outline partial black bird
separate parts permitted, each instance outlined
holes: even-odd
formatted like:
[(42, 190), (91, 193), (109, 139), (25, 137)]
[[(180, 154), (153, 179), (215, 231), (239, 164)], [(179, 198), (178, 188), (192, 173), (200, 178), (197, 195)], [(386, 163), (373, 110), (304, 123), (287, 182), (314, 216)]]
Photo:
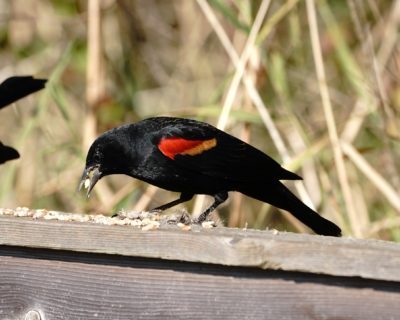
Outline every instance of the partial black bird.
[(0, 109), (28, 95), (44, 88), (47, 80), (43, 79), (35, 79), (31, 76), (15, 76), (8, 78), (0, 84)]
[(7, 161), (19, 158), (19, 154), (18, 151), (11, 147), (5, 145), (0, 142), (0, 164), (2, 164), (6, 162)]
[[(47, 80), (43, 79), (35, 79), (31, 76), (15, 76), (8, 78), (0, 84), (0, 109), (28, 95), (44, 88)], [(9, 160), (17, 159), (20, 155), (14, 148), (3, 145), (0, 141), (0, 164), (1, 164)]]
[(214, 196), (214, 203), (199, 216), (198, 222), (204, 221), (210, 213), (228, 198), (228, 191), (236, 191), (288, 211), (318, 234), (333, 236), (341, 236), (340, 228), (314, 211), (297, 198), (280, 180), (296, 180), (301, 179), (298, 175), (282, 168), (277, 162), (259, 150), (248, 144), (206, 123), (193, 120), (170, 117), (154, 117), (132, 124), (124, 125), (106, 132), (99, 136), (91, 146), (87, 154), (86, 163), (79, 187), (86, 186), (89, 194), (100, 178), (114, 174), (124, 174), (141, 180), (164, 189), (181, 193), (180, 198), (152, 210), (164, 210), (191, 199), (196, 193)]

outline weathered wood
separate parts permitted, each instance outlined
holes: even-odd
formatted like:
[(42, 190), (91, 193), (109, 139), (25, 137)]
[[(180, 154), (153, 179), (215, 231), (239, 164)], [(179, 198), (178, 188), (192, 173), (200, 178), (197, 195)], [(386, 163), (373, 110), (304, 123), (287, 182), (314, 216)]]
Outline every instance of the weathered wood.
[(0, 244), (4, 245), (67, 250), (96, 253), (116, 254), (126, 256), (132, 256), (217, 264), (229, 266), (243, 266), (267, 269), (315, 273), (337, 276), (354, 276), (378, 280), (400, 281), (400, 246), (394, 243), (371, 240), (360, 240), (289, 233), (277, 233), (269, 231), (244, 230), (223, 228), (205, 229), (198, 228), (187, 232), (177, 229), (162, 229), (146, 232), (127, 226), (107, 226), (91, 223), (64, 222), (0, 216)]
[(253, 268), (227, 267), (217, 265), (189, 263), (156, 259), (147, 259), (114, 255), (93, 254), (41, 249), (35, 249), (0, 246), (0, 319), (23, 319), (29, 311), (40, 312), (46, 320), (69, 319), (231, 319), (360, 319), (364, 320), (397, 319), (400, 312), (400, 287), (397, 283), (302, 273), (265, 270)]

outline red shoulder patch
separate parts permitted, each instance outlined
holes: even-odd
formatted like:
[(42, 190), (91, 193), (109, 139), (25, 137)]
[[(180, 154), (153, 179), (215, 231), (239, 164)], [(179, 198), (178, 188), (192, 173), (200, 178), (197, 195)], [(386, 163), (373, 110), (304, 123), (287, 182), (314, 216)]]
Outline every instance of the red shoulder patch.
[(215, 138), (207, 140), (189, 140), (182, 138), (165, 138), (160, 141), (158, 145), (159, 150), (166, 156), (173, 160), (174, 160), (175, 156), (179, 154), (184, 155), (190, 155), (192, 156), (197, 155), (214, 147), (218, 144)]

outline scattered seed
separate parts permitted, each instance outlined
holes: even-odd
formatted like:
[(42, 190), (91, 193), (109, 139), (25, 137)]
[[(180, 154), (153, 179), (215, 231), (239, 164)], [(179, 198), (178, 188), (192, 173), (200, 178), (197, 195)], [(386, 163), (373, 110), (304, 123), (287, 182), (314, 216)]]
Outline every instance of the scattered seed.
[(216, 226), (214, 221), (205, 221), (203, 222), (202, 223), (202, 227), (206, 229), (210, 229)]

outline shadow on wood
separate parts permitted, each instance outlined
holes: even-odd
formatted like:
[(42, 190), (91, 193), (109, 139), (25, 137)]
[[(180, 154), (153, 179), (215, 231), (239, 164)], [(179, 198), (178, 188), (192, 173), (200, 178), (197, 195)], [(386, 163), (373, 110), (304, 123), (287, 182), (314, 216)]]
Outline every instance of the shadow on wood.
[(38, 310), (49, 319), (201, 319), (387, 319), (399, 313), (400, 288), (397, 283), (367, 280), (359, 278), (336, 277), (303, 273), (259, 270), (254, 268), (226, 267), (217, 265), (188, 263), (155, 259), (150, 259), (48, 250), (11, 247), (2, 247), (0, 251), (2, 268), (0, 268), (0, 307), (3, 318), (21, 319), (30, 310)]

